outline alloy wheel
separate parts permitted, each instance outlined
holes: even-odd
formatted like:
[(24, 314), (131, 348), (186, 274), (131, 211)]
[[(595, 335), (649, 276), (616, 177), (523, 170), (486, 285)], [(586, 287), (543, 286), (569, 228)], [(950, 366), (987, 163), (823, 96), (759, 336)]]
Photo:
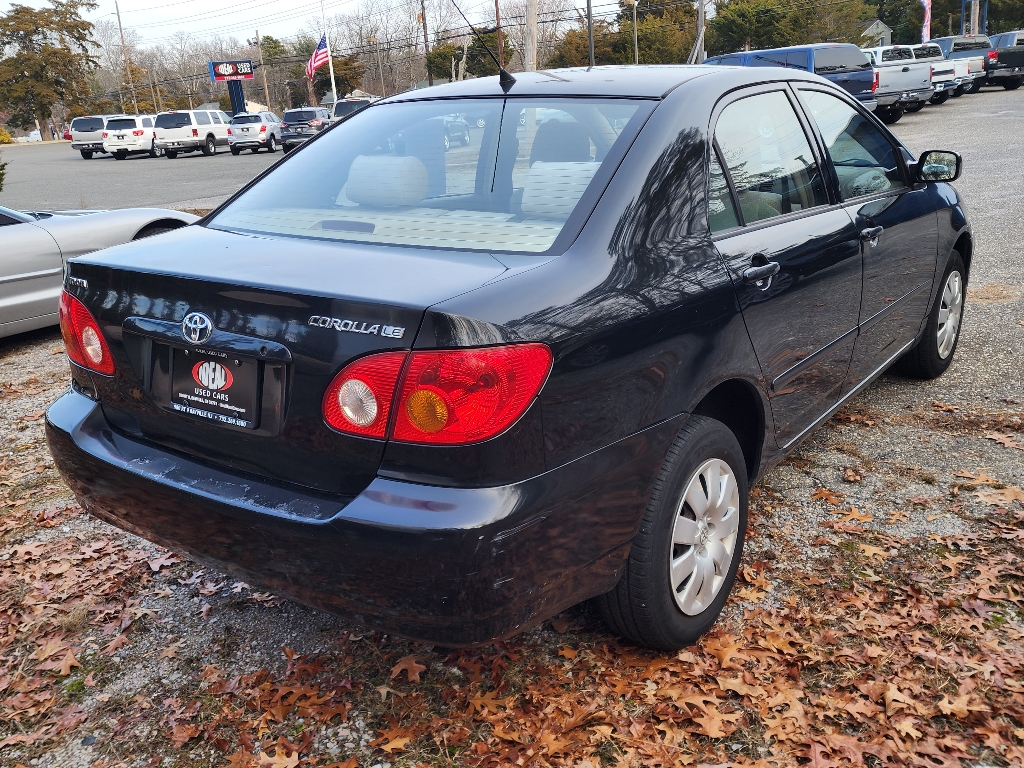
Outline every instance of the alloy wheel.
[(677, 606), (685, 614), (693, 616), (700, 614), (711, 604), (721, 589), (729, 573), (736, 550), (740, 504), (738, 484), (733, 470), (725, 461), (716, 458), (704, 462), (692, 475), (679, 502), (672, 534), (672, 545), (669, 556), (670, 581)]
[(937, 339), (937, 349), (940, 359), (946, 359), (952, 351), (956, 341), (961, 320), (963, 305), (963, 285), (960, 273), (954, 270), (949, 275), (943, 288), (938, 316)]

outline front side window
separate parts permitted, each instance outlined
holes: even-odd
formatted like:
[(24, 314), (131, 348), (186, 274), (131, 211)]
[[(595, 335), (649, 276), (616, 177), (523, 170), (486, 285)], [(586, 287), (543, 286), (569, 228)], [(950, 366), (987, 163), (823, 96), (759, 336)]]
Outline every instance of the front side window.
[(725, 66), (740, 66), (744, 63), (742, 57), (738, 56), (724, 56), (718, 60), (718, 64)]
[(899, 164), (892, 146), (879, 129), (850, 105), (832, 95), (818, 91), (800, 90), (800, 96), (817, 125), (836, 171), (844, 200), (885, 191), (904, 184)]
[(782, 91), (774, 91), (744, 98), (732, 103), (722, 111), (714, 132), (736, 192), (743, 220), (747, 224), (822, 205), (828, 205), (828, 201), (822, 174), (792, 105)]
[(787, 53), (787, 67), (807, 71), (809, 70), (808, 59), (808, 53), (805, 51), (792, 51)]
[[(285, 162), (220, 212), (209, 226), (220, 229), (354, 242), (495, 251), (538, 252), (549, 250), (605, 161), (616, 162), (653, 106), (652, 102), (614, 99), (510, 99), (490, 98), (396, 103), (368, 107), (332, 129)], [(466, 113), (474, 114), (472, 124), (465, 120)]]
[(211, 125), (210, 117), (208, 112), (194, 112), (196, 120), (198, 125)]

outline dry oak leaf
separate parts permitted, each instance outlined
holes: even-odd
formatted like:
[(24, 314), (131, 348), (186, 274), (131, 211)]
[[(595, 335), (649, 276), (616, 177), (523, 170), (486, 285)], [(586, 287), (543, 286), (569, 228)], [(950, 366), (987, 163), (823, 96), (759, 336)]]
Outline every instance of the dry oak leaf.
[(170, 659), (177, 658), (177, 654), (182, 644), (181, 640), (170, 645), (159, 655), (159, 659), (167, 658)]
[(567, 647), (562, 647), (558, 652), (559, 656), (566, 658), (570, 660), (574, 660), (578, 655), (577, 651), (571, 648)]
[(824, 488), (817, 488), (811, 495), (811, 500), (816, 501), (820, 500), (833, 505), (839, 505), (845, 501), (845, 497), (843, 494)]
[(169, 554), (162, 555), (148, 561), (149, 566), (153, 572), (158, 572), (162, 567), (172, 565), (181, 562), (181, 559), (172, 553), (167, 553)]
[(968, 716), (971, 711), (982, 712), (990, 711), (988, 707), (978, 703), (970, 704), (970, 694), (963, 694), (950, 701), (946, 695), (937, 705), (942, 712), (947, 716), (952, 715), (957, 718), (964, 719)]
[(180, 749), (186, 742), (200, 734), (200, 729), (196, 726), (190, 725), (177, 725), (172, 728), (171, 740), (175, 747)]
[(954, 413), (958, 411), (960, 407), (933, 400), (932, 407), (942, 412)]
[(395, 679), (402, 671), (406, 671), (408, 682), (420, 682), (420, 674), (428, 668), (425, 665), (421, 664), (413, 654), (400, 659), (398, 663), (391, 669), (390, 679)]
[(856, 483), (863, 481), (863, 474), (855, 469), (849, 467), (844, 470), (843, 479), (845, 482)]
[(224, 756), (229, 762), (222, 768), (252, 768), (256, 765), (255, 760), (255, 756), (242, 747), (236, 753)]
[(1011, 435), (992, 431), (982, 433), (982, 438), (994, 441), (1005, 447), (1020, 450), (1024, 450), (1024, 446), (1020, 445)]
[(128, 637), (124, 634), (120, 634), (113, 639), (103, 650), (104, 655), (112, 655), (118, 651), (122, 647), (128, 643)]
[(386, 701), (388, 693), (396, 695), (400, 697), (404, 697), (407, 694), (400, 691), (392, 689), (387, 686), (375, 686), (375, 690), (381, 695), (382, 701)]
[(1014, 501), (1018, 501), (1024, 504), (1024, 489), (1014, 486), (1010, 486), (1005, 488), (988, 491), (979, 491), (975, 492), (975, 496), (985, 503), (996, 506), (1001, 506), (1008, 505)]
[(406, 746), (412, 739), (408, 737), (397, 737), (389, 740), (386, 744), (380, 745), (380, 749), (390, 754), (396, 752), (406, 751)]
[(875, 518), (869, 513), (862, 513), (855, 507), (851, 506), (849, 511), (837, 510), (832, 511), (830, 514), (842, 516), (840, 523), (853, 522), (851, 521), (862, 522), (871, 522)]
[(998, 484), (999, 481), (987, 474), (985, 470), (979, 469), (976, 475), (966, 471), (962, 470), (954, 473), (954, 477), (966, 479), (975, 484), (988, 484), (986, 485)]
[(321, 766), (321, 768), (359, 768), (357, 757), (351, 757), (343, 762), (337, 762)]
[(62, 676), (66, 676), (70, 674), (72, 668), (82, 666), (75, 657), (71, 649), (67, 649), (65, 655), (59, 659), (55, 658), (51, 660), (38, 665), (37, 669), (56, 671)]
[(297, 768), (300, 759), (298, 752), (293, 752), (290, 756), (285, 754), (283, 749), (277, 748), (273, 757), (265, 753), (261, 754), (257, 764), (259, 768)]
[(709, 737), (718, 738), (727, 736), (737, 729), (736, 722), (744, 717), (744, 712), (726, 713), (708, 711), (705, 716), (696, 716), (691, 718), (700, 728), (699, 732)]

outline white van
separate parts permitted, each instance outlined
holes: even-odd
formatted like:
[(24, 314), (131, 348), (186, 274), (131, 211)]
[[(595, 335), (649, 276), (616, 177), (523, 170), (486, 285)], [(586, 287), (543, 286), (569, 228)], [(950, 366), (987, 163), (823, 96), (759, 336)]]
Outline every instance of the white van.
[(227, 146), (230, 117), (220, 110), (182, 110), (162, 112), (156, 116), (154, 127), (155, 149), (162, 150), (168, 159), (175, 159), (180, 152), (188, 152), (199, 150), (205, 155), (215, 155), (217, 146)]
[(133, 154), (147, 154), (154, 158), (160, 156), (163, 152), (156, 149), (153, 127), (155, 118), (151, 115), (138, 115), (134, 116), (113, 117), (107, 120), (105, 128), (102, 133), (103, 150), (111, 154), (118, 160), (123, 160)]

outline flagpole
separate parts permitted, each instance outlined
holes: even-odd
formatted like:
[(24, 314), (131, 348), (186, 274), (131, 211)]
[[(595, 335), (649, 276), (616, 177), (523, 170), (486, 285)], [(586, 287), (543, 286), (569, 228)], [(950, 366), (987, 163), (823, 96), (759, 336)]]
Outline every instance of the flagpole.
[[(333, 66), (333, 59), (331, 55), (330, 41), (328, 32), (324, 5), (324, 1), (321, 0), (322, 19), (324, 30), (324, 34), (326, 41), (332, 92), (334, 105), (337, 103), (337, 92), (335, 82), (335, 78)], [(332, 103), (331, 113), (334, 114), (334, 107)]]

